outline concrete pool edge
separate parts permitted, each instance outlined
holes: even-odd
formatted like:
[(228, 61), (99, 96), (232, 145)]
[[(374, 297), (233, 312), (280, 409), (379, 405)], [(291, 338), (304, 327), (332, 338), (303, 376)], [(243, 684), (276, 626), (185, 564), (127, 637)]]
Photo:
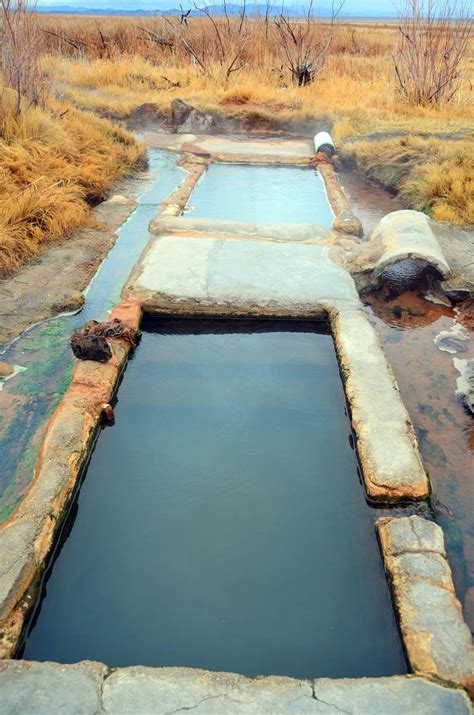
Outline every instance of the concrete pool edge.
[(425, 712), (435, 715), (470, 715), (473, 711), (466, 692), (420, 676), (398, 676), (382, 678), (300, 680), (279, 676), (270, 676), (250, 678), (236, 674), (184, 668), (148, 668), (140, 666), (110, 669), (101, 663), (86, 661), (73, 665), (7, 660), (0, 663), (0, 689), (5, 715), (21, 712), (25, 715), (61, 715), (79, 711), (85, 715), (105, 714), (124, 715), (138, 712), (142, 715), (160, 715), (190, 710), (205, 713), (283, 713), (322, 713), (349, 712), (355, 715), (379, 715), (382, 700), (385, 715)]
[[(0, 550), (9, 554), (10, 571), (0, 577), (2, 597), (0, 623), (1, 638), (0, 653), (3, 658), (12, 657), (17, 648), (29, 610), (34, 602), (41, 576), (48, 558), (53, 549), (57, 535), (89, 454), (101, 417), (103, 405), (109, 402), (126, 363), (129, 347), (123, 340), (113, 340), (113, 360), (109, 363), (78, 362), (75, 368), (72, 383), (50, 421), (42, 452), (42, 459), (37, 466), (37, 476), (25, 498), (13, 516), (0, 530)], [(464, 663), (463, 673), (435, 669), (434, 674), (448, 682), (471, 686), (472, 674), (466, 670), (472, 662), (472, 644), (464, 639), (455, 660)], [(416, 674), (433, 676), (433, 662), (412, 657), (413, 638), (400, 615), (399, 622), (404, 646)], [(118, 317), (129, 327), (139, 328), (143, 308), (139, 302), (123, 300), (115, 309), (112, 317)], [(361, 311), (353, 310), (334, 311), (328, 316), (337, 334), (342, 322), (351, 321), (353, 330), (361, 331), (361, 320), (367, 322), (366, 329), (374, 331)], [(399, 589), (392, 573), (387, 540), (381, 536), (382, 550), (387, 571), (391, 581), (394, 601), (399, 614)], [(388, 369), (380, 346), (365, 367), (377, 378), (377, 363), (384, 372)], [(407, 517), (391, 517), (380, 520), (378, 527), (380, 536), (384, 533), (383, 525), (389, 522), (402, 523)], [(352, 377), (348, 368), (351, 358), (350, 349), (345, 358), (346, 383)], [(457, 617), (458, 628), (468, 631), (458, 608)], [(435, 528), (442, 535), (441, 529), (427, 520), (420, 519), (426, 529)], [(434, 631), (425, 636), (436, 643), (438, 633)], [(422, 613), (426, 603), (418, 601), (415, 607)], [(389, 375), (389, 390), (396, 389)], [(452, 593), (449, 609), (456, 600)], [(439, 608), (440, 619), (444, 618), (443, 608)], [(371, 409), (368, 401), (365, 409)], [(450, 577), (450, 568), (445, 564)], [(401, 401), (397, 394), (394, 398)]]
[[(152, 240), (133, 271), (124, 291), (124, 296), (141, 304), (146, 313), (204, 317), (321, 319), (329, 320), (337, 352), (367, 491), (370, 498), (390, 502), (426, 498), (431, 490), (419, 453), (413, 426), (400, 397), (398, 387), (373, 329), (365, 316), (353, 281), (346, 269), (332, 261), (326, 247), (314, 244), (288, 243), (266, 243), (250, 238), (244, 241), (222, 239), (206, 234), (194, 238), (165, 234)], [(375, 412), (372, 407), (375, 394), (381, 407)]]
[(427, 674), (445, 681), (463, 684), (470, 692), (474, 692), (474, 650), (470, 629), (464, 621), (461, 605), (456, 596), (451, 571), (446, 556), (443, 531), (437, 524), (415, 515), (408, 517), (382, 517), (377, 520), (376, 526), (386, 571), (388, 576), (405, 652), (413, 672)]
[[(44, 568), (54, 547), (57, 536), (92, 446), (93, 440), (100, 423), (103, 406), (110, 401), (126, 363), (129, 345), (118, 338), (111, 341), (114, 359), (104, 364), (85, 361), (76, 363), (71, 384), (50, 421), (37, 467), (36, 477), (20, 506), (0, 530), (0, 552), (9, 554), (8, 567), (0, 578), (0, 629), (1, 633), (0, 652), (1, 657), (12, 657), (17, 649), (29, 611), (34, 604)], [(138, 328), (142, 317), (142, 304), (138, 301), (124, 299), (112, 313), (112, 317), (118, 317), (129, 327)], [(362, 319), (367, 330), (373, 333), (373, 329), (361, 311), (353, 310), (340, 312), (333, 309), (329, 317), (331, 325), (336, 332), (349, 321), (359, 332)], [(366, 368), (377, 378), (377, 370), (387, 371), (386, 361), (380, 348), (370, 354)], [(394, 386), (391, 376), (387, 374), (388, 381), (386, 389), (395, 393), (387, 397), (388, 403), (399, 400), (403, 418), (408, 417)], [(352, 353), (347, 350), (343, 371), (351, 378)], [(406, 437), (416, 459), (420, 459), (411, 441), (411, 436), (407, 433)], [(360, 363), (356, 363), (355, 380), (357, 384)], [(319, 316), (327, 312), (327, 306), (320, 306)], [(359, 411), (371, 408), (368, 401), (366, 407), (356, 406)], [(423, 471), (423, 478), (426, 490), (428, 483)], [(369, 446), (372, 440), (361, 436)], [(413, 497), (413, 487), (408, 492)], [(393, 490), (387, 492), (393, 497)], [(372, 483), (366, 482), (369, 489)]]

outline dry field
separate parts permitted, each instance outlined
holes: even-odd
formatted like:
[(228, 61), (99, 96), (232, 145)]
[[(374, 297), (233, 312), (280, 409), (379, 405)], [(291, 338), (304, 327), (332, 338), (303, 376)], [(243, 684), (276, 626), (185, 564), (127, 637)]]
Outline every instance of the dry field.
[[(12, 91), (4, 90), (0, 160), (0, 271), (10, 271), (41, 249), (43, 242), (60, 238), (87, 218), (87, 206), (105, 195), (117, 176), (136, 167), (144, 150), (117, 124), (144, 103), (155, 103), (157, 113), (168, 117), (171, 99), (182, 98), (198, 108), (245, 120), (251, 125), (276, 129), (292, 122), (299, 124), (325, 117), (331, 127), (341, 159), (353, 162), (364, 173), (400, 193), (408, 206), (429, 212), (434, 218), (462, 225), (474, 223), (474, 141), (472, 91), (474, 76), (474, 43), (471, 35), (454, 84), (457, 93), (428, 100), (414, 99), (415, 85), (402, 92), (393, 61), (400, 32), (395, 24), (363, 23), (291, 23), (290, 28), (269, 18), (135, 18), (39, 15), (37, 36), (41, 91), (36, 107), (24, 98), (22, 114), (15, 116)], [(312, 81), (299, 87), (295, 66), (309, 63)]]

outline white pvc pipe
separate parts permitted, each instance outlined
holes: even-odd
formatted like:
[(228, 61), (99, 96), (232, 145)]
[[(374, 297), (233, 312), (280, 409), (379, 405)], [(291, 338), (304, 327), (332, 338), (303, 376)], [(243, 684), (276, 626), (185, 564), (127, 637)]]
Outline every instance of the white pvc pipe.
[(335, 152), (335, 146), (331, 136), (328, 132), (320, 132), (314, 136), (314, 140), (315, 152), (317, 153), (323, 145), (328, 145), (332, 147)]

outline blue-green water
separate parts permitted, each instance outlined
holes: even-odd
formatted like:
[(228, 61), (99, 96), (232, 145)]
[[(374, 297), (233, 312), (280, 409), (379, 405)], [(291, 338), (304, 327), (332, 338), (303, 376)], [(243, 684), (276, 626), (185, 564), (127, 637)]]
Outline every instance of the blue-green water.
[(243, 324), (232, 322), (161, 321), (151, 323), (129, 365), (118, 395), (115, 426), (102, 431), (66, 532), (67, 536), (46, 585), (45, 596), (22, 655), (27, 659), (75, 662), (84, 659), (100, 660), (110, 665), (191, 666), (250, 674), (282, 674), (300, 677), (382, 676), (407, 672), (374, 530), (373, 516), (364, 498), (332, 339), (307, 324), (301, 333), (290, 323)]
[(150, 171), (154, 177), (138, 200), (137, 207), (120, 229), (116, 242), (91, 282), (82, 311), (74, 315), (58, 317), (29, 329), (3, 353), (1, 359), (28, 368), (21, 375), (5, 383), (1, 395), (9, 409), (0, 410), (0, 522), (7, 518), (19, 501), (31, 481), (40, 443), (48, 420), (70, 381), (73, 359), (70, 347), (70, 338), (75, 329), (90, 319), (104, 319), (108, 311), (118, 302), (122, 287), (139, 256), (149, 239), (148, 224), (158, 211), (160, 203), (170, 194), (183, 178), (183, 171), (176, 166), (176, 157), (162, 152), (151, 151), (149, 157)]
[(271, 166), (254, 166), (223, 164), (211, 164), (204, 176), (192, 194), (189, 204), (194, 210), (191, 216), (262, 223), (315, 223), (330, 229), (334, 217), (328, 201), (322, 179), (313, 169)]

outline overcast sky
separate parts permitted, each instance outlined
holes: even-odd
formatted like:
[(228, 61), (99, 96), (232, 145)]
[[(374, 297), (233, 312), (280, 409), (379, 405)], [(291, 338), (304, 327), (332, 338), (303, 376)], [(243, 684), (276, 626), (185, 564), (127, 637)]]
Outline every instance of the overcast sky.
[[(38, 0), (38, 6), (66, 5), (87, 8), (95, 8), (99, 9), (108, 8), (133, 10), (131, 9), (160, 10), (177, 7), (181, 4), (188, 7), (190, 3), (182, 0)], [(393, 15), (396, 1), (386, 0), (346, 0), (342, 13), (363, 16), (367, 13), (373, 15)], [(316, 15), (319, 8), (327, 9), (331, 7), (331, 0), (314, 0), (313, 7)], [(284, 0), (285, 7), (300, 6), (305, 4), (305, 0)], [(220, 4), (221, 0), (206, 0), (201, 4)], [(270, 0), (271, 4), (280, 5), (282, 0)], [(231, 4), (238, 4), (238, 0), (226, 0)], [(265, 4), (265, 0), (257, 0), (256, 4)], [(251, 1), (247, 0), (250, 6)]]

